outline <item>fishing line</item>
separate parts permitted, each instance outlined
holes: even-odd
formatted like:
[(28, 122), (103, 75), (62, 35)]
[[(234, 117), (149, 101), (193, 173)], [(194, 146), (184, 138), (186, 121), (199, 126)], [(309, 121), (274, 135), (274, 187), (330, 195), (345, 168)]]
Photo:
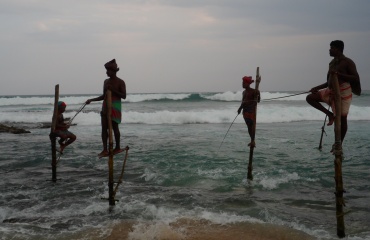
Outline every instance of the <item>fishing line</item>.
[[(306, 92), (303, 92), (295, 94), (285, 96), (272, 98), (268, 99), (264, 99), (260, 100), (260, 102), (269, 101), (277, 99), (285, 98), (294, 96), (303, 94), (308, 93), (310, 93), (310, 91)], [(248, 102), (257, 102), (257, 100), (247, 100), (249, 101), (245, 101)]]
[(226, 137), (230, 129), (237, 117), (238, 117), (239, 113), (238, 113), (232, 122), (224, 137), (219, 147), (219, 149), (220, 149), (224, 141), (224, 140)]
[(67, 124), (70, 125), (75, 117), (80, 113), (87, 104), (86, 101), (80, 108), (74, 116), (69, 120)]
[(289, 97), (303, 94), (308, 93), (311, 91), (306, 91), (308, 92), (303, 92), (299, 93), (286, 96), (278, 97), (267, 99), (260, 100), (263, 101), (268, 101), (278, 99), (285, 98)]
[[(308, 93), (311, 91), (306, 91), (308, 92), (303, 92), (299, 93), (286, 96), (279, 97), (267, 99), (261, 100), (262, 101), (267, 101), (277, 99), (285, 98), (289, 97), (303, 94)], [(225, 135), (219, 147), (219, 149), (220, 149), (231, 127), (235, 121), (237, 117), (240, 114), (238, 113), (232, 122)], [(253, 101), (257, 101), (255, 100), (250, 100)]]

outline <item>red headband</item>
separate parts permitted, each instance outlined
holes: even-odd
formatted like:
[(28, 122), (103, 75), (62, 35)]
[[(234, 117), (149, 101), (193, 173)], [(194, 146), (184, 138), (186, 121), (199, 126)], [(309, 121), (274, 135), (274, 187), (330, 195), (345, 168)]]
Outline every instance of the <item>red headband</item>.
[(253, 81), (251, 76), (244, 76), (242, 79), (244, 83), (250, 84), (254, 82), (254, 79)]
[(66, 107), (66, 106), (65, 102), (61, 101), (58, 102), (58, 107), (62, 107), (60, 106)]

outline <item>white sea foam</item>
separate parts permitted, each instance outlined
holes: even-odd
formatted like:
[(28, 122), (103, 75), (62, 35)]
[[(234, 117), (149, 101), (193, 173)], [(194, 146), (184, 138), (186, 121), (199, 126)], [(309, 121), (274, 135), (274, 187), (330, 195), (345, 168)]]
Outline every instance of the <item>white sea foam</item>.
[(279, 175), (274, 177), (269, 174), (268, 176), (257, 176), (256, 179), (255, 179), (258, 184), (262, 185), (263, 188), (270, 190), (278, 188), (280, 184), (282, 184), (297, 180), (301, 179), (300, 178), (299, 176), (296, 172), (290, 173), (288, 173), (284, 171), (279, 171)]
[[(0, 97), (0, 106), (35, 105), (54, 105), (54, 96), (16, 96), (14, 97)], [(157, 93), (159, 94), (128, 94), (126, 99), (121, 101), (126, 102), (140, 102), (156, 100), (162, 100), (166, 99), (171, 100), (182, 100), (190, 97), (191, 93), (175, 94)], [(80, 105), (84, 103), (87, 99), (97, 97), (100, 95), (84, 95), (80, 96), (60, 96), (58, 100), (63, 101), (68, 105)], [(91, 104), (96, 104), (95, 102)]]
[(223, 101), (241, 101), (242, 97), (242, 91), (234, 92), (229, 91), (227, 92), (221, 93), (217, 93), (213, 95), (200, 95), (203, 97), (210, 100)]
[[(128, 124), (189, 124), (196, 123), (200, 124), (215, 123), (231, 123), (236, 115), (235, 109), (224, 109), (220, 110), (212, 109), (211, 110), (169, 111), (168, 110), (151, 112), (141, 112), (133, 111), (123, 112), (122, 118), (122, 122)], [(269, 104), (270, 105), (261, 105), (258, 109), (257, 122), (262, 123), (292, 122), (299, 121), (322, 121), (325, 115), (310, 106), (287, 106), (283, 107)], [(39, 112), (25, 111), (14, 112), (10, 111), (3, 111), (0, 115), (0, 122), (23, 122), (27, 123), (50, 122), (52, 117), (52, 111), (44, 111)], [(100, 114), (97, 112), (81, 112), (74, 118), (74, 123), (81, 125), (100, 125)], [(362, 107), (352, 106), (348, 118), (351, 121), (370, 120), (370, 107)], [(64, 113), (65, 118), (76, 116), (76, 111)], [(235, 123), (245, 123), (241, 115), (236, 118)]]
[(136, 202), (135, 205), (138, 205), (144, 208), (144, 219), (154, 219), (157, 221), (168, 223), (172, 222), (179, 218), (183, 218), (202, 219), (208, 220), (214, 223), (223, 224), (228, 223), (249, 222), (260, 223), (264, 222), (260, 220), (246, 215), (238, 215), (231, 213), (222, 212), (218, 213), (206, 210), (202, 208), (195, 208), (191, 210), (187, 209), (176, 208), (160, 207), (142, 202), (140, 203)]
[[(285, 221), (279, 218), (271, 216), (267, 210), (261, 212), (261, 215), (264, 215), (266, 222), (246, 215), (242, 216), (223, 212), (217, 213), (199, 209), (189, 210), (186, 211), (172, 210), (165, 208), (158, 208), (154, 206), (150, 207), (153, 221), (148, 222), (148, 221), (139, 222), (133, 226), (133, 230), (129, 234), (129, 238), (138, 240), (147, 239), (184, 239), (188, 234), (186, 226), (178, 228), (174, 227), (177, 224), (173, 225), (179, 218), (190, 220), (188, 221), (206, 220), (214, 224), (218, 224), (227, 226), (227, 224), (241, 223), (245, 222), (262, 224), (266, 223), (271, 223), (276, 225), (289, 227), (295, 229), (300, 230), (314, 236), (330, 238), (330, 234), (323, 230), (313, 230), (300, 223), (296, 222), (295, 220), (289, 221)], [(193, 233), (197, 230), (194, 228)]]
[[(51, 107), (54, 103), (54, 97), (52, 96), (18, 96), (14, 97), (0, 97), (0, 106), (16, 106), (21, 105), (19, 106), (30, 105), (51, 105)], [(94, 96), (61, 96), (60, 95), (59, 100), (67, 103), (67, 105), (81, 104), (83, 103), (89, 98), (96, 97)]]
[(191, 94), (168, 94), (163, 93), (161, 94), (129, 94), (127, 95), (127, 99), (124, 101), (131, 102), (139, 102), (155, 100), (161, 100), (165, 99), (174, 100), (182, 100), (190, 97)]
[(227, 178), (232, 175), (236, 173), (238, 171), (235, 169), (230, 169), (220, 168), (205, 170), (198, 168), (197, 170), (197, 174), (204, 177), (215, 180), (223, 179)]
[(0, 221), (2, 222), (10, 216), (12, 216), (13, 212), (14, 212), (13, 209), (6, 207), (1, 207), (0, 210)]
[(144, 172), (141, 177), (142, 178), (146, 181), (146, 182), (151, 181), (157, 178), (157, 174), (151, 171), (150, 169), (146, 168), (145, 167)]

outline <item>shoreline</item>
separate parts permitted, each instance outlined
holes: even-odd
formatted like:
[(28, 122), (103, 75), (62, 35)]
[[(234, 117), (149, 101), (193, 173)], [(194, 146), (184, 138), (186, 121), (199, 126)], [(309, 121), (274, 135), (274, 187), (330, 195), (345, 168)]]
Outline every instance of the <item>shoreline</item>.
[(167, 239), (172, 240), (221, 240), (226, 239), (231, 240), (235, 239), (274, 240), (312, 240), (317, 238), (306, 233), (289, 227), (266, 223), (258, 223), (244, 222), (221, 224), (214, 223), (208, 220), (198, 219), (181, 218), (169, 223), (162, 221), (134, 221), (128, 220), (119, 222), (110, 226), (104, 230), (100, 229), (88, 230), (73, 235), (78, 239), (86, 238), (94, 240), (102, 239), (111, 240), (127, 239), (140, 240), (154, 239), (163, 240)]

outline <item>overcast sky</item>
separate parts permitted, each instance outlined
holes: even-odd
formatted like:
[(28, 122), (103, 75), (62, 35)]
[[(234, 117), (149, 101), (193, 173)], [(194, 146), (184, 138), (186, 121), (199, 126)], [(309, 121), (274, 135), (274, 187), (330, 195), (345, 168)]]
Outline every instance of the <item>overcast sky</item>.
[(242, 90), (241, 79), (244, 75), (251, 75), (255, 78), (256, 67), (260, 67), (262, 79), (260, 91), (306, 91), (315, 86), (325, 82), (328, 64), (331, 59), (329, 55), (329, 45), (332, 40), (340, 39), (345, 42), (344, 54), (354, 60), (360, 75), (363, 90), (370, 90), (370, 13), (370, 1), (364, 0), (190, 0), (0, 0), (0, 95), (54, 94), (54, 85), (60, 84), (60, 94), (94, 94), (102, 92), (103, 81), (107, 78), (103, 64), (115, 57), (120, 69), (118, 76), (126, 81), (128, 93), (189, 92), (218, 92)]

